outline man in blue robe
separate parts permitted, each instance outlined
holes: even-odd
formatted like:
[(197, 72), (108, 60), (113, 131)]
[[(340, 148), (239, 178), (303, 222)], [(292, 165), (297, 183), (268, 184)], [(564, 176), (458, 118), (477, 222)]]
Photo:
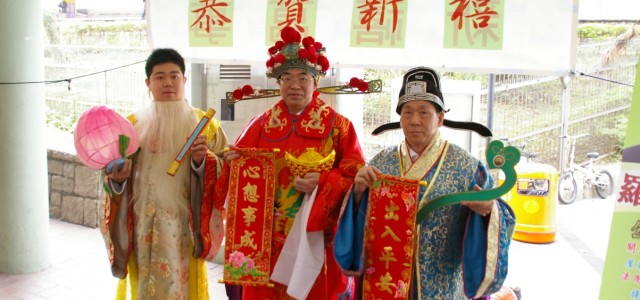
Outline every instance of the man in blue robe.
[[(419, 188), (417, 204), (419, 208), (441, 196), (454, 193), (493, 188), (494, 181), (484, 165), (467, 151), (441, 138), (439, 129), (443, 124), (445, 111), (438, 72), (430, 68), (420, 67), (409, 70), (405, 75), (396, 111), (400, 116), (400, 124), (406, 139), (401, 143), (383, 150), (374, 157), (367, 166), (362, 167), (357, 173), (350, 193), (342, 208), (338, 230), (334, 243), (334, 252), (339, 265), (347, 275), (361, 276), (368, 257), (363, 235), (367, 221), (368, 190), (379, 174), (384, 174), (425, 181), (426, 185)], [(438, 208), (417, 225), (414, 238), (416, 245), (408, 299), (487, 299), (490, 294), (499, 290), (507, 274), (507, 260), (508, 248), (515, 225), (515, 219), (512, 209), (503, 201), (499, 199), (487, 201), (467, 201)], [(374, 287), (360, 287), (358, 292), (361, 299), (366, 297), (367, 290)]]

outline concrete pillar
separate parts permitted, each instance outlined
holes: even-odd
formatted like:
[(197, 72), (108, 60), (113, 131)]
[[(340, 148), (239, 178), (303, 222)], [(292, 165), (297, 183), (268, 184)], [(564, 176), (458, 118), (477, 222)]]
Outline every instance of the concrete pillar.
[(4, 84), (19, 82), (40, 82), (44, 81), (43, 18), (42, 0), (3, 1), (0, 13), (0, 63), (2, 67), (0, 74), (0, 141), (0, 272), (9, 274), (38, 272), (50, 264), (48, 240), (49, 223), (48, 206), (47, 157), (45, 141), (45, 108), (43, 83), (13, 84)]
[[(346, 116), (352, 123), (364, 152), (364, 142), (367, 136), (370, 136), (370, 132), (364, 132), (364, 107), (363, 105), (364, 95), (350, 94), (338, 95), (335, 107), (336, 111)], [(337, 79), (338, 83), (349, 82), (352, 77), (356, 77), (364, 80), (364, 69), (358, 68), (339, 68), (337, 74)]]
[[(191, 63), (191, 67), (190, 78), (188, 78), (188, 82), (190, 82), (191, 90), (190, 97), (189, 99), (192, 106), (199, 108), (205, 111), (207, 110), (207, 82), (206, 65), (201, 63)], [(218, 112), (219, 112), (218, 108), (213, 108)]]

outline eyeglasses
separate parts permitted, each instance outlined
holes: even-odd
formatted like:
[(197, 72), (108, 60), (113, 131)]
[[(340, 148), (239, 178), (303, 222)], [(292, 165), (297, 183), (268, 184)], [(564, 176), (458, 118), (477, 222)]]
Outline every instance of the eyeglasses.
[(298, 85), (302, 86), (306, 85), (312, 81), (312, 77), (308, 76), (295, 77), (289, 76), (282, 76), (280, 79), (280, 83), (283, 85), (288, 86), (292, 85), (295, 81)]

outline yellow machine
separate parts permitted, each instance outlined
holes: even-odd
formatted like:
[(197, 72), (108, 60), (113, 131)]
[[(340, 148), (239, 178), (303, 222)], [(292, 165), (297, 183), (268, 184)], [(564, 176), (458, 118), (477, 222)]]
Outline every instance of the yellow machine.
[(504, 196), (505, 200), (510, 204), (516, 216), (516, 226), (513, 239), (523, 242), (536, 243), (550, 243), (554, 241), (557, 229), (556, 215), (557, 205), (557, 191), (558, 173), (555, 167), (547, 164), (520, 162), (515, 168), (517, 175), (517, 181), (513, 188)]

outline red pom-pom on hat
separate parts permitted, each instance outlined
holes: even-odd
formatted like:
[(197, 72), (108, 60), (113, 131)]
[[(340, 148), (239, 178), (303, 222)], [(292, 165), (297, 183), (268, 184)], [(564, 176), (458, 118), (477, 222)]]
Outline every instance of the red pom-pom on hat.
[(317, 57), (314, 53), (313, 55), (309, 55), (308, 60), (310, 63), (315, 64), (317, 63)]
[(350, 86), (355, 88), (358, 87), (358, 86), (361, 81), (360, 79), (356, 77), (352, 77), (349, 82), (349, 84)]
[(310, 47), (307, 47), (307, 49), (311, 55), (312, 54), (315, 55), (316, 53), (316, 48), (312, 46), (308, 46)]
[(308, 50), (303, 48), (304, 49), (299, 49), (298, 53), (298, 57), (301, 59), (306, 59), (309, 55), (309, 54)]
[(283, 41), (277, 41), (274, 46), (274, 48), (275, 46), (277, 50), (281, 50), (284, 46), (285, 45)]
[(328, 59), (324, 56), (323, 55), (319, 55), (317, 59), (317, 63), (321, 66), (323, 72), (326, 72), (329, 68), (329, 63)]
[(313, 46), (314, 46), (315, 49), (320, 50), (321, 50), (323, 45), (322, 44), (321, 42), (315, 42)]
[(358, 90), (363, 91), (361, 92), (365, 92), (367, 91), (369, 87), (368, 83), (364, 81), (360, 81), (357, 86)]
[(301, 39), (301, 35), (298, 31), (291, 27), (286, 27), (281, 30), (281, 37), (284, 44), (295, 43), (300, 43)]
[(302, 39), (302, 43), (305, 48), (308, 48), (314, 46), (315, 41), (313, 37), (309, 36), (306, 37)]
[(277, 53), (279, 49), (276, 48), (276, 46), (273, 46), (268, 49), (269, 54), (273, 55)]
[(244, 94), (242, 90), (238, 88), (239, 89), (234, 90), (232, 94), (234, 99), (239, 100), (243, 98)]
[(242, 91), (244, 95), (250, 95), (252, 94), (254, 90), (252, 86), (250, 85), (245, 85), (242, 87)]
[(281, 54), (277, 54), (274, 58), (274, 62), (277, 63), (284, 63), (286, 59), (284, 55), (280, 53)]

